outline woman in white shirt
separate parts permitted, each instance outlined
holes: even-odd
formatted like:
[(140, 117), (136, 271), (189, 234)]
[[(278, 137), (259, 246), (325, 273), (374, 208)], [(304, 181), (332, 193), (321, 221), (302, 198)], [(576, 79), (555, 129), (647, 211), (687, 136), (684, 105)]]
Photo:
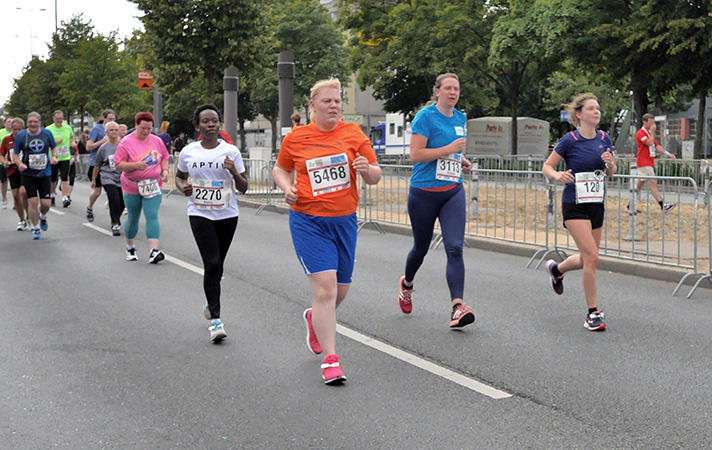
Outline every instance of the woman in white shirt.
[(218, 139), (221, 123), (219, 111), (214, 105), (205, 104), (198, 107), (194, 115), (194, 124), (202, 139), (184, 147), (180, 154), (175, 181), (177, 188), (189, 197), (188, 206), (188, 214), (192, 231), (204, 264), (204, 273), (203, 284), (206, 300), (203, 310), (205, 318), (211, 321), (210, 332), (211, 341), (220, 341), (226, 337), (224, 324), (220, 318), (221, 309), (220, 298), (220, 283), (223, 272), (223, 265), (237, 226), (239, 213), (235, 190), (245, 193), (248, 188), (248, 182), (240, 152), (235, 146)]

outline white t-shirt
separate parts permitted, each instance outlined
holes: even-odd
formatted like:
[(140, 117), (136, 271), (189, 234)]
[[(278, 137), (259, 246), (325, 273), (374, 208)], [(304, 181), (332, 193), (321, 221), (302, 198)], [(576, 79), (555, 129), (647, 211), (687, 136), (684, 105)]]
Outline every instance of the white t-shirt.
[(200, 141), (189, 144), (183, 148), (179, 156), (178, 169), (189, 174), (193, 188), (193, 195), (189, 198), (187, 211), (189, 216), (198, 216), (213, 220), (220, 220), (240, 215), (232, 176), (223, 166), (226, 155), (232, 160), (238, 173), (245, 173), (245, 167), (240, 153), (236, 146), (220, 141), (219, 145), (213, 149), (205, 149)]

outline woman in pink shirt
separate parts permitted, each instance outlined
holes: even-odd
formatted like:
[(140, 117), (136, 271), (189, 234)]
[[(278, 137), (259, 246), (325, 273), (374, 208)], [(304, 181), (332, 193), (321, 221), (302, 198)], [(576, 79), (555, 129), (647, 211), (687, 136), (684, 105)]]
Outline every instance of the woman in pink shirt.
[(136, 127), (135, 131), (121, 140), (114, 156), (115, 168), (122, 171), (121, 180), (123, 194), (128, 216), (124, 229), (127, 243), (126, 254), (127, 261), (134, 261), (138, 259), (134, 242), (135, 238), (138, 233), (140, 214), (143, 209), (146, 222), (146, 235), (150, 248), (149, 263), (156, 264), (166, 257), (158, 248), (160, 235), (160, 224), (158, 218), (158, 212), (162, 199), (162, 183), (168, 180), (169, 155), (163, 142), (160, 138), (152, 134), (154, 119), (152, 114), (148, 112), (142, 112), (136, 115), (135, 122)]

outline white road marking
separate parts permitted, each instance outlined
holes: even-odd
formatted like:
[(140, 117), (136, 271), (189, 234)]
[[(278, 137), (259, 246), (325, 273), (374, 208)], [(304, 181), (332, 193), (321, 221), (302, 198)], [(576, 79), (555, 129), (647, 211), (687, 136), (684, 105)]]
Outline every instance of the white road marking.
[(65, 215), (66, 213), (63, 212), (54, 208), (50, 208), (50, 210), (49, 211), (55, 214), (61, 215)]
[(84, 226), (88, 227), (108, 236), (113, 236), (110, 230), (106, 230), (98, 226), (94, 225), (90, 223), (83, 223)]
[(201, 268), (173, 257), (166, 255), (165, 260), (170, 262), (186, 269), (202, 276), (204, 275), (204, 270)]
[(480, 382), (442, 367), (409, 353), (357, 332), (341, 325), (337, 325), (337, 332), (364, 345), (368, 346), (424, 370), (494, 399), (501, 399), (513, 397), (509, 393), (499, 390)]
[[(512, 397), (512, 395), (504, 391), (499, 390), (483, 383), (433, 363), (414, 355), (362, 334), (347, 327), (337, 324), (337, 333), (409, 364), (474, 391), (494, 399), (503, 399)], [(202, 268), (196, 266), (176, 258), (166, 255), (166, 261), (170, 262), (202, 276), (204, 272)], [(109, 236), (112, 236), (111, 232), (89, 223), (82, 224)]]

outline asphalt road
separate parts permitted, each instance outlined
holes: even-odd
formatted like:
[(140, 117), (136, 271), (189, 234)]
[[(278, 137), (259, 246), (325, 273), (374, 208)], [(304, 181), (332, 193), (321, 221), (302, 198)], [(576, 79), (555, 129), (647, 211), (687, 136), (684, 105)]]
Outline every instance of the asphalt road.
[[(379, 233), (368, 227), (360, 233), (353, 287), (337, 315), (344, 334), (337, 335), (337, 346), (348, 381), (342, 386), (324, 386), (320, 374), (320, 359), (306, 349), (301, 313), (310, 303), (310, 286), (293, 252), (286, 215), (243, 207), (223, 282), (223, 316), (228, 337), (221, 345), (212, 345), (201, 309), (204, 301), (199, 255), (185, 215), (185, 197), (166, 196), (161, 208), (162, 246), (169, 259), (150, 266), (142, 221), (138, 245), (139, 262), (125, 262), (123, 237), (111, 237), (104, 194), (95, 207), (97, 218), (90, 228), (84, 214), (89, 185), (79, 183), (69, 209), (56, 208), (49, 214), (49, 230), (36, 242), (28, 232), (15, 232), (17, 218), (11, 210), (0, 210), (0, 449), (148, 449), (441, 449), (702, 448), (712, 446), (709, 430), (712, 413), (710, 299), (707, 290), (688, 300), (670, 297), (674, 284), (607, 272), (599, 273), (599, 305), (606, 312), (608, 332), (592, 333), (582, 327), (586, 312), (579, 273), (566, 275), (564, 296), (553, 294), (545, 270), (525, 269), (528, 258), (465, 248), (466, 301), (474, 308), (478, 321), (460, 331), (449, 330), (449, 302), (444, 274), (445, 258), (442, 246), (429, 254), (415, 281), (414, 312), (407, 316), (398, 310), (396, 289), (411, 242), (407, 236)], [(475, 381), (475, 390), (452, 380), (459, 377)], [(502, 398), (494, 398), (485, 392), (500, 392)], [(478, 391), (478, 382), (492, 388)]]

